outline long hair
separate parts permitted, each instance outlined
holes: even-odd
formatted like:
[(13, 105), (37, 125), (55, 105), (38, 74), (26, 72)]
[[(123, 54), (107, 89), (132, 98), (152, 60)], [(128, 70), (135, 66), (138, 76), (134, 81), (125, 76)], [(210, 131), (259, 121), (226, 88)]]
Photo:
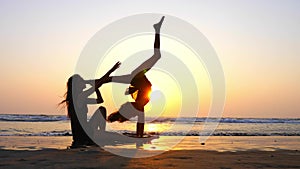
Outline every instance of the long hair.
[(65, 94), (64, 95), (65, 99), (60, 102), (59, 105), (64, 104), (67, 106), (68, 114), (67, 112), (68, 117), (71, 117), (71, 113), (72, 113), (71, 107), (75, 106), (73, 104), (73, 85), (74, 79), (76, 82), (75, 78), (76, 79), (82, 78), (77, 74), (76, 74), (72, 76), (68, 79), (67, 84), (67, 90)]

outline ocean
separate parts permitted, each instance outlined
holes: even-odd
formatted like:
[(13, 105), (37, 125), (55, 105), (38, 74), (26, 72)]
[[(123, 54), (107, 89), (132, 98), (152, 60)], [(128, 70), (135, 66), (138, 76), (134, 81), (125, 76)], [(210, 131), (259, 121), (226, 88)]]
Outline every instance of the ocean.
[[(148, 133), (163, 136), (197, 136), (201, 135), (224, 136), (300, 136), (300, 119), (266, 118), (223, 118), (219, 119), (213, 118), (194, 118), (190, 117), (180, 118), (147, 118), (147, 121), (145, 125), (145, 132)], [(70, 125), (70, 121), (65, 115), (35, 115), (13, 114), (0, 114), (0, 136), (71, 136), (72, 134)], [(135, 120), (122, 123), (115, 122), (113, 123), (107, 123), (107, 131), (113, 131), (119, 133), (129, 132), (130, 133), (135, 132), (136, 124)], [(212, 124), (218, 127), (211, 133), (203, 132), (203, 126)]]

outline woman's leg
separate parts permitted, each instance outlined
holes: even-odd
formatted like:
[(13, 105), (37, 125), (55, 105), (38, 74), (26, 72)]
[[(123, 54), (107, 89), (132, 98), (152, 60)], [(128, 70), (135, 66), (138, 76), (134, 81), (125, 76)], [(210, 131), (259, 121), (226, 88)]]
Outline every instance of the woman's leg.
[(94, 132), (98, 130), (99, 127), (100, 131), (105, 131), (106, 125), (106, 111), (105, 107), (101, 106), (101, 107), (98, 108), (100, 109), (97, 109), (89, 121), (90, 126), (93, 131)]
[(154, 49), (160, 49), (160, 29), (162, 24), (164, 20), (164, 16), (163, 16), (160, 21), (160, 22), (157, 23), (153, 25), (153, 26), (155, 30), (155, 36)]
[[(161, 58), (160, 49), (160, 29), (162, 24), (164, 20), (164, 16), (163, 16), (160, 21), (156, 24), (153, 25), (154, 29), (155, 29), (155, 33), (154, 50), (154, 55), (144, 62), (133, 71), (132, 71), (130, 75), (126, 75), (127, 81), (128, 81), (130, 82), (137, 74), (141, 72), (145, 73), (154, 66), (157, 61)], [(122, 76), (117, 76), (116, 78), (115, 75), (112, 79), (113, 82), (118, 82), (122, 81), (122, 82), (126, 81)], [(121, 79), (123, 80), (120, 80)]]

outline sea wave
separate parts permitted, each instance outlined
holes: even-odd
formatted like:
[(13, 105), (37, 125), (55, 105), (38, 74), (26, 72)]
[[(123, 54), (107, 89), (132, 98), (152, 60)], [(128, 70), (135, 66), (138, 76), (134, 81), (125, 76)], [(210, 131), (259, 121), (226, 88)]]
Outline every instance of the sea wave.
[(72, 132), (67, 130), (61, 131), (48, 131), (37, 133), (33, 133), (29, 132), (25, 133), (24, 132), (20, 133), (7, 133), (2, 130), (0, 130), (0, 136), (72, 136)]
[[(300, 119), (298, 118), (293, 118), (295, 119), (289, 118), (237, 118), (204, 118), (198, 117), (200, 118), (192, 117), (186, 117), (172, 118), (164, 117), (158, 118), (148, 117), (146, 118), (148, 123), (175, 123), (173, 122), (180, 123), (209, 122), (230, 123), (285, 123), (300, 124)], [(67, 116), (63, 115), (39, 115), (17, 114), (0, 114), (0, 121), (5, 121), (26, 122), (42, 122), (61, 121), (65, 121), (69, 120)]]
[(159, 118), (151, 120), (148, 120), (152, 123), (161, 123), (174, 122), (182, 123), (201, 122), (210, 122), (229, 123), (287, 123), (300, 124), (300, 119), (290, 119), (272, 118), (197, 118), (187, 117), (185, 118)]
[(38, 115), (16, 114), (0, 114), (0, 121), (7, 121), (24, 122), (43, 122), (60, 121), (65, 121), (69, 119), (65, 116), (57, 115)]

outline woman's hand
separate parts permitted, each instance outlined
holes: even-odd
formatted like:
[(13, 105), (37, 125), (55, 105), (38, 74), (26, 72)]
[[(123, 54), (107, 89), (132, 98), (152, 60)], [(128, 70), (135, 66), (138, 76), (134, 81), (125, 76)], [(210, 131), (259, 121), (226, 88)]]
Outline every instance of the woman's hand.
[(95, 85), (96, 83), (95, 87), (98, 88), (103, 84), (106, 83), (111, 82), (112, 78), (112, 77), (109, 76), (112, 72), (119, 68), (121, 64), (122, 63), (118, 61), (104, 76), (97, 80), (96, 79)]
[(86, 83), (91, 85), (95, 88), (97, 88), (95, 89), (99, 88), (102, 84), (107, 83), (112, 81), (112, 77), (109, 76), (112, 72), (119, 68), (121, 64), (122, 63), (118, 61), (105, 75), (98, 79), (94, 80), (87, 80), (85, 81)]

